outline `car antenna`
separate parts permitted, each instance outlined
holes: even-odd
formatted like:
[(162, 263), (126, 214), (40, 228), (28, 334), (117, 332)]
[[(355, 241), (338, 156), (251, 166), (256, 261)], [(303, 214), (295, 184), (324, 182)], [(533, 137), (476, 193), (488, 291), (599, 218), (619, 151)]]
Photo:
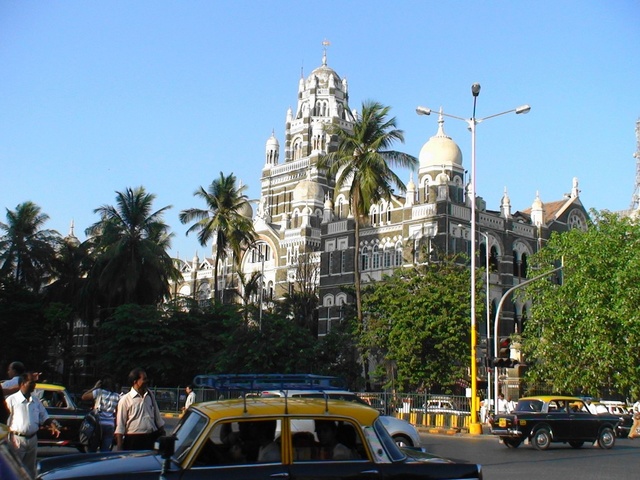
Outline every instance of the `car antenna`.
[(242, 398), (243, 398), (244, 412), (242, 413), (247, 414), (248, 414), (247, 403), (247, 392), (245, 391), (243, 391)]
[(325, 414), (328, 414), (329, 412), (329, 408), (328, 404), (329, 396), (327, 392), (323, 390), (323, 393), (325, 401)]
[(285, 405), (285, 409), (284, 413), (285, 415), (289, 413), (288, 410), (288, 391), (282, 390), (281, 391), (283, 394), (284, 392)]

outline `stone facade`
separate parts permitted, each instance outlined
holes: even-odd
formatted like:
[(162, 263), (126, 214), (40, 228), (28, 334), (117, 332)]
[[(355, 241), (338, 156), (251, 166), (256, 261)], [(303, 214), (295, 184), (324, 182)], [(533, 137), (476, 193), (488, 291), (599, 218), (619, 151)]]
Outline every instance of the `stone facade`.
[[(322, 127), (330, 122), (349, 127), (358, 114), (348, 107), (348, 83), (328, 66), (325, 52), (321, 66), (299, 80), (296, 108), (286, 112), (283, 160), (280, 159), (280, 145), (274, 134), (267, 140), (261, 178), (261, 190), (253, 220), (259, 240), (242, 258), (241, 269), (245, 277), (259, 271), (264, 283), (263, 296), (252, 300), (265, 305), (304, 283), (315, 284), (319, 298), (319, 335), (325, 335), (343, 316), (343, 304), (353, 302), (342, 289), (353, 284), (355, 261), (359, 262), (363, 282), (377, 281), (399, 267), (429, 261), (430, 252), (437, 251), (444, 253), (470, 252), (470, 229), (471, 209), (468, 184), (459, 146), (444, 132), (444, 117), (440, 115), (436, 134), (425, 143), (420, 152), (416, 184), (411, 173), (405, 196), (396, 196), (371, 207), (369, 217), (360, 230), (360, 259), (354, 259), (354, 219), (349, 210), (348, 191), (334, 192), (333, 184), (317, 166), (320, 156), (336, 148)], [(506, 187), (498, 210), (489, 210), (481, 197), (476, 197), (478, 267), (484, 267), (489, 253), (489, 296), (492, 313), (496, 310), (502, 294), (526, 276), (528, 258), (541, 247), (553, 232), (586, 227), (587, 213), (580, 200), (577, 179), (573, 179), (572, 190), (561, 200), (544, 204), (537, 194), (530, 207), (513, 213)], [(213, 259), (196, 257), (190, 262), (178, 260), (185, 279), (174, 290), (176, 294), (193, 295), (201, 299), (210, 298), (212, 290)], [(521, 330), (529, 305), (507, 301), (503, 310), (500, 335), (506, 336)], [(219, 291), (228, 292), (243, 289), (230, 259), (220, 268)], [(487, 323), (478, 317), (481, 343), (486, 336)], [(226, 295), (228, 301), (235, 297)]]

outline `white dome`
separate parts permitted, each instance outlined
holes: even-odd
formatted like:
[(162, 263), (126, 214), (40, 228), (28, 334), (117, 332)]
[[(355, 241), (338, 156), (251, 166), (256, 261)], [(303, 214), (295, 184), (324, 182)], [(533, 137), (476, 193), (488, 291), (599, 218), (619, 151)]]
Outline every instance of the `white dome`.
[(252, 219), (253, 215), (253, 209), (249, 202), (244, 202), (240, 208), (239, 207), (238, 213), (245, 217), (249, 219)]
[(279, 148), (279, 143), (277, 139), (274, 134), (273, 132), (272, 134), (266, 143), (266, 151), (273, 150), (273, 149), (278, 150)]
[(315, 200), (323, 204), (324, 204), (324, 192), (321, 186), (316, 182), (309, 179), (306, 179), (299, 182), (293, 190), (293, 202), (304, 202), (308, 200)]
[(437, 167), (458, 165), (462, 165), (462, 153), (458, 146), (450, 137), (446, 135), (443, 128), (444, 121), (441, 115), (439, 122), (439, 126), (437, 134), (429, 139), (423, 146), (420, 152), (419, 157), (420, 168), (431, 167)]

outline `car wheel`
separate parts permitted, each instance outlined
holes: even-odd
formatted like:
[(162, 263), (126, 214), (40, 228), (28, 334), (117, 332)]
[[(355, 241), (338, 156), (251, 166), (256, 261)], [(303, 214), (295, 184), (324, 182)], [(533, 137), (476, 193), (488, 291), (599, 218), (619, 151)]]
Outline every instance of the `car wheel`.
[(550, 431), (546, 428), (541, 428), (534, 432), (531, 442), (536, 449), (540, 450), (544, 450), (548, 449), (552, 441)]
[(569, 442), (568, 442), (570, 446), (577, 449), (582, 447), (584, 443), (583, 441), (571, 441)]
[(503, 441), (505, 445), (509, 448), (518, 448), (520, 445), (522, 441), (521, 439), (509, 438), (503, 438)]
[(600, 432), (598, 438), (598, 446), (603, 449), (610, 449), (614, 446), (615, 442), (615, 435), (612, 429), (608, 427), (604, 427)]
[(410, 438), (409, 439), (406, 435), (398, 434), (393, 436), (393, 438), (396, 444), (400, 447), (414, 447), (413, 443)]

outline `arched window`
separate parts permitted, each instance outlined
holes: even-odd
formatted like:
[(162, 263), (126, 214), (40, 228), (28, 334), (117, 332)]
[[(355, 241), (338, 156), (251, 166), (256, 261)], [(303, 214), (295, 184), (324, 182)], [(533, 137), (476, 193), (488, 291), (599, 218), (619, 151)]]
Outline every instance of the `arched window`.
[(520, 267), (520, 275), (522, 278), (526, 278), (528, 271), (528, 255), (527, 253), (523, 253), (521, 258)]
[(373, 248), (373, 262), (372, 268), (375, 269), (379, 269), (380, 267), (380, 254), (379, 247), (380, 246), (376, 245)]
[(398, 241), (396, 244), (395, 249), (395, 263), (394, 261), (395, 266), (402, 266), (403, 262), (403, 249), (402, 242)]
[(479, 253), (479, 263), (482, 267), (486, 266), (486, 243), (481, 243), (479, 247), (480, 252)]
[(392, 265), (392, 248), (391, 246), (387, 244), (384, 248), (384, 268), (390, 268)]
[(361, 255), (361, 270), (363, 271), (369, 269), (369, 251), (368, 247), (363, 247)]
[(490, 270), (493, 272), (497, 272), (499, 269), (499, 265), (498, 252), (496, 247), (495, 245), (491, 247), (489, 260), (490, 266)]
[(323, 306), (328, 307), (333, 306), (334, 304), (334, 299), (333, 295), (329, 294), (323, 297)]

